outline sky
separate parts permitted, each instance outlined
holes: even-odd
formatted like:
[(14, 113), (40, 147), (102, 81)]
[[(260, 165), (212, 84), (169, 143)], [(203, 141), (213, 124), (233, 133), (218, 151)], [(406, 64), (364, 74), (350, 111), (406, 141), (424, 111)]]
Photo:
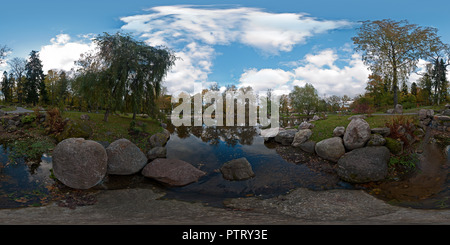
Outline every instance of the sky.
[[(277, 94), (288, 94), (294, 86), (303, 86), (308, 82), (317, 89), (320, 96), (343, 95), (355, 96), (364, 92), (369, 71), (354, 48), (351, 38), (356, 35), (359, 21), (388, 19), (399, 20), (407, 19), (410, 23), (438, 28), (438, 33), (445, 43), (450, 43), (450, 27), (447, 20), (450, 1), (442, 0), (417, 1), (395, 0), (370, 1), (356, 0), (316, 0), (312, 1), (292, 0), (251, 0), (233, 1), (199, 0), (195, 1), (145, 0), (100, 0), (60, 1), (46, 0), (34, 1), (28, 0), (3, 1), (0, 7), (0, 45), (7, 45), (12, 50), (6, 59), (17, 57), (27, 58), (32, 50), (38, 50), (46, 73), (50, 69), (70, 70), (80, 55), (96, 48), (92, 38), (104, 32), (113, 33), (120, 31), (128, 33), (152, 46), (162, 45), (173, 50), (178, 59), (166, 77), (163, 85), (168, 89), (169, 94), (182, 91), (193, 93), (196, 82), (206, 88), (215, 83), (222, 87), (233, 83), (236, 87), (251, 86), (257, 91), (272, 89)], [(420, 75), (413, 73), (410, 77), (410, 82), (416, 81)], [(9, 70), (8, 64), (1, 64), (0, 71)]]

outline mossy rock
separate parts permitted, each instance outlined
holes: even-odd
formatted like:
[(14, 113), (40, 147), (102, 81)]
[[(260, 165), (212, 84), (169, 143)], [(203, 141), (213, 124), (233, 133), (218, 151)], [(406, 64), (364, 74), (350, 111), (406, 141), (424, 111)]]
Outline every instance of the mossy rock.
[(386, 142), (385, 146), (388, 148), (391, 153), (397, 155), (397, 154), (401, 154), (403, 150), (403, 146), (402, 142), (388, 137), (385, 138)]
[(69, 121), (64, 128), (64, 130), (55, 138), (59, 141), (70, 138), (82, 138), (87, 139), (92, 136), (93, 132), (92, 128), (87, 123), (83, 122), (77, 122)]

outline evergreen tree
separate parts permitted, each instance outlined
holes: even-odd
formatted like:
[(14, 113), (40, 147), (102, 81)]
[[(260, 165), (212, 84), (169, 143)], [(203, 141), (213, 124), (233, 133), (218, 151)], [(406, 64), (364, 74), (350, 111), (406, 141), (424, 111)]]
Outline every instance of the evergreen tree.
[(8, 77), (8, 73), (5, 71), (4, 70), (1, 86), (1, 90), (4, 96), (5, 103), (6, 102), (10, 102), (11, 100), (10, 92), (11, 90), (10, 81)]
[(412, 93), (415, 97), (417, 94), (417, 85), (414, 81), (411, 85), (411, 95)]
[(48, 100), (47, 92), (45, 88), (45, 84), (44, 81), (45, 77), (42, 68), (42, 63), (39, 57), (38, 51), (33, 50), (30, 54), (30, 58), (26, 66), (26, 81), (24, 85), (25, 99), (26, 103), (33, 103), (35, 106), (39, 101), (39, 94), (42, 98), (42, 101), (46, 103)]

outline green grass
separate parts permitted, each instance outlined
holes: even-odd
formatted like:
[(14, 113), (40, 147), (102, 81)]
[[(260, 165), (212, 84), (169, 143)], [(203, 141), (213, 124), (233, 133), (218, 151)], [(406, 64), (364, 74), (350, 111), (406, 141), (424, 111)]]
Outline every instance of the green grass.
[(7, 107), (0, 109), (6, 112), (11, 111), (15, 111), (16, 109), (16, 107), (14, 106), (5, 106)]
[(86, 114), (91, 118), (87, 122), (93, 130), (93, 134), (90, 138), (91, 140), (112, 142), (117, 139), (124, 138), (128, 139), (138, 145), (141, 149), (145, 149), (148, 144), (148, 137), (158, 132), (162, 132), (162, 128), (157, 120), (150, 118), (143, 118), (137, 117), (135, 121), (145, 123), (145, 133), (144, 130), (137, 136), (130, 136), (129, 132), (130, 124), (132, 121), (132, 115), (121, 115), (111, 114), (108, 119), (108, 123), (104, 121), (104, 114), (100, 113), (93, 113), (69, 111), (65, 111), (62, 116), (64, 118), (68, 118), (72, 121), (77, 122), (83, 122), (80, 118), (81, 115)]
[[(333, 130), (338, 126), (342, 126), (347, 127), (350, 122), (348, 118), (353, 115), (328, 115), (327, 119), (323, 120), (319, 120), (312, 123), (316, 126), (312, 129), (313, 133), (310, 139), (311, 140), (318, 142), (327, 138), (333, 137)], [(385, 127), (387, 122), (396, 115), (388, 116), (372, 116), (365, 119), (369, 124), (370, 128)]]

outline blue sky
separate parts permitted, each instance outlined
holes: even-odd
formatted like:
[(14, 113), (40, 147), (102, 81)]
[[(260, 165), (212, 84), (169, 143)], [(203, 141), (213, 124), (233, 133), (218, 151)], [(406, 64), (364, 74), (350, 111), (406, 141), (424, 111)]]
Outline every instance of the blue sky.
[[(408, 19), (411, 23), (438, 28), (444, 42), (450, 43), (450, 28), (447, 17), (450, 3), (444, 0), (418, 1), (360, 1), (354, 0), (338, 1), (326, 0), (304, 1), (283, 0), (271, 1), (252, 0), (242, 1), (151, 1), (143, 0), (109, 1), (104, 0), (60, 1), (43, 0), (39, 1), (17, 0), (2, 2), (0, 14), (0, 44), (13, 48), (8, 58), (27, 57), (31, 50), (39, 50), (45, 69), (70, 69), (80, 54), (94, 48), (91, 38), (104, 32), (114, 33), (120, 30), (129, 33), (151, 45), (164, 45), (172, 49), (181, 58), (166, 78), (165, 85), (171, 93), (178, 91), (192, 92), (195, 82), (201, 82), (206, 87), (216, 82), (221, 86), (232, 84), (239, 86), (251, 86), (260, 91), (272, 89), (279, 93), (288, 93), (294, 85), (302, 86), (307, 82), (313, 84), (321, 95), (356, 95), (363, 92), (369, 72), (362, 63), (359, 55), (354, 52), (351, 38), (355, 35), (358, 21), (390, 18), (396, 20)], [(409, 81), (415, 81), (419, 75), (412, 74)], [(9, 70), (5, 63), (0, 70)]]

